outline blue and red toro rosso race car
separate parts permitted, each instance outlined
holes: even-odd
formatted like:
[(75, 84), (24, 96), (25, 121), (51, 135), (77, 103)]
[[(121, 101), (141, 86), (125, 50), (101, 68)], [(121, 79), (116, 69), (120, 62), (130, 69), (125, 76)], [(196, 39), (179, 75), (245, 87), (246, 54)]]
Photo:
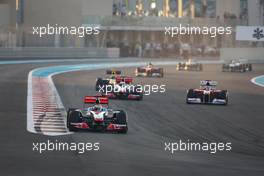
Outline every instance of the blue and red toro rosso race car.
[(77, 131), (83, 129), (87, 130), (100, 131), (108, 131), (120, 133), (127, 133), (128, 129), (127, 120), (127, 115), (125, 111), (121, 110), (114, 110), (109, 108), (108, 103), (108, 99), (107, 97), (99, 96), (86, 96), (84, 99), (84, 107), (80, 109), (76, 109), (70, 108), (67, 113), (67, 128), (71, 131)]

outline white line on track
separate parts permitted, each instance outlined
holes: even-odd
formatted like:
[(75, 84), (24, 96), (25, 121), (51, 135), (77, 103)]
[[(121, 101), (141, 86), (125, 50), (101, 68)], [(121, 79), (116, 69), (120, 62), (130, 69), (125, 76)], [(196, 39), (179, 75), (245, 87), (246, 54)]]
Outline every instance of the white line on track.
[(264, 83), (260, 83), (256, 81), (257, 79), (264, 78), (264, 75), (260, 75), (262, 76), (258, 76), (251, 79), (251, 82), (256, 85), (263, 87), (264, 87)]

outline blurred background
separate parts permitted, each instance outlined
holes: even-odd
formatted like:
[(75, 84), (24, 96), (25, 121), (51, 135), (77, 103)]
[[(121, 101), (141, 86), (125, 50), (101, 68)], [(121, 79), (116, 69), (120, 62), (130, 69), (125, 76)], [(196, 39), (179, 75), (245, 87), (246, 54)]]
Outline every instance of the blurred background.
[[(239, 41), (235, 39), (236, 31), (236, 26), (263, 26), (264, 20), (264, 0), (159, 0), (51, 0), (0, 0), (0, 47), (2, 56), (9, 56), (13, 50), (17, 50), (24, 51), (28, 53), (35, 51), (43, 52), (50, 51), (55, 53), (59, 50), (53, 48), (59, 48), (63, 52), (70, 50), (71, 56), (77, 57), (91, 48), (109, 48), (106, 50), (101, 50), (113, 56), (122, 57), (150, 57), (155, 58), (164, 57), (177, 58), (186, 55), (198, 57), (219, 58), (221, 48), (249, 48), (264, 47), (263, 41)], [(219, 35), (214, 38), (206, 35), (181, 35), (172, 38), (168, 36), (164, 35), (164, 26), (177, 26), (180, 24), (194, 26), (233, 26), (233, 31), (232, 35)], [(69, 26), (100, 26), (100, 35), (87, 35), (82, 38), (71, 35), (46, 35), (41, 38), (32, 34), (32, 26), (46, 26), (47, 24)], [(78, 54), (74, 54), (74, 48), (78, 48)], [(93, 56), (98, 55), (99, 50)], [(19, 52), (14, 54), (18, 56)], [(72, 48), (67, 50), (64, 48)]]

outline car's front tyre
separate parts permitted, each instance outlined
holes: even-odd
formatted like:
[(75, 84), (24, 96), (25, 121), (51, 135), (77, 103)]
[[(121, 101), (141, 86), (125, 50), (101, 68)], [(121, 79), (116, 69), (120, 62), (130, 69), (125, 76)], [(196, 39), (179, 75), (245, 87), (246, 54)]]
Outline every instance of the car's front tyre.
[(126, 113), (122, 110), (119, 110), (119, 113), (116, 113), (115, 118), (116, 116), (116, 122), (114, 122), (120, 125), (126, 125), (126, 127), (121, 130), (118, 131), (118, 133), (121, 133), (126, 134), (128, 130), (127, 123), (127, 117)]
[(67, 114), (67, 127), (69, 130), (70, 131), (77, 131), (77, 127), (76, 129), (73, 125), (70, 124), (73, 123), (80, 123), (81, 121), (80, 112), (73, 110), (70, 109)]

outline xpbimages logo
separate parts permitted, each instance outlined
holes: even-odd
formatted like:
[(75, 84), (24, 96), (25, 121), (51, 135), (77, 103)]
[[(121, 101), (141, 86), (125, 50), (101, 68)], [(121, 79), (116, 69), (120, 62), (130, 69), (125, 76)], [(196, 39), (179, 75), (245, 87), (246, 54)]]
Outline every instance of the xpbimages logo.
[(166, 89), (166, 85), (144, 85), (136, 84), (138, 85), (121, 84), (118, 84), (114, 85), (99, 85), (98, 88), (100, 93), (104, 93), (107, 94), (111, 93), (128, 92), (132, 93), (134, 92), (138, 93), (142, 93), (145, 95), (149, 95), (153, 93), (165, 93)]
[(99, 151), (100, 149), (100, 143), (98, 142), (94, 143), (90, 143), (78, 142), (79, 143), (71, 142), (72, 143), (64, 142), (60, 142), (56, 140), (54, 141), (46, 140), (48, 141), (42, 142), (33, 142), (32, 145), (32, 151), (41, 154), (45, 152), (56, 151), (62, 152), (63, 151), (71, 151), (79, 153), (77, 154), (82, 154), (86, 152), (87, 151)]
[(185, 25), (180, 24), (179, 26), (168, 26), (164, 28), (165, 30), (164, 34), (173, 37), (178, 37), (178, 35), (208, 35), (213, 38), (214, 38), (218, 35), (231, 35), (232, 33), (232, 27), (230, 26), (225, 27), (223, 26), (219, 26), (217, 27), (213, 26), (209, 27), (205, 26), (202, 27), (198, 26), (190, 26), (189, 24)]
[(193, 142), (189, 140), (185, 141), (179, 140), (180, 141), (172, 142), (165, 142), (164, 145), (164, 151), (174, 154), (180, 151), (183, 152), (199, 151), (204, 152), (209, 152), (210, 154), (214, 154), (218, 152), (222, 152), (226, 151), (227, 152), (232, 150), (232, 143), (230, 142)]
[(93, 27), (91, 26), (77, 26), (79, 27), (73, 26), (70, 27), (66, 26), (58, 26), (58, 24), (57, 24), (53, 26), (49, 24), (46, 25), (48, 26), (44, 26), (32, 27), (32, 34), (35, 35), (39, 35), (37, 36), (42, 37), (45, 35), (75, 35), (81, 38), (86, 36), (87, 35), (98, 35), (100, 32), (100, 27), (98, 26)]

